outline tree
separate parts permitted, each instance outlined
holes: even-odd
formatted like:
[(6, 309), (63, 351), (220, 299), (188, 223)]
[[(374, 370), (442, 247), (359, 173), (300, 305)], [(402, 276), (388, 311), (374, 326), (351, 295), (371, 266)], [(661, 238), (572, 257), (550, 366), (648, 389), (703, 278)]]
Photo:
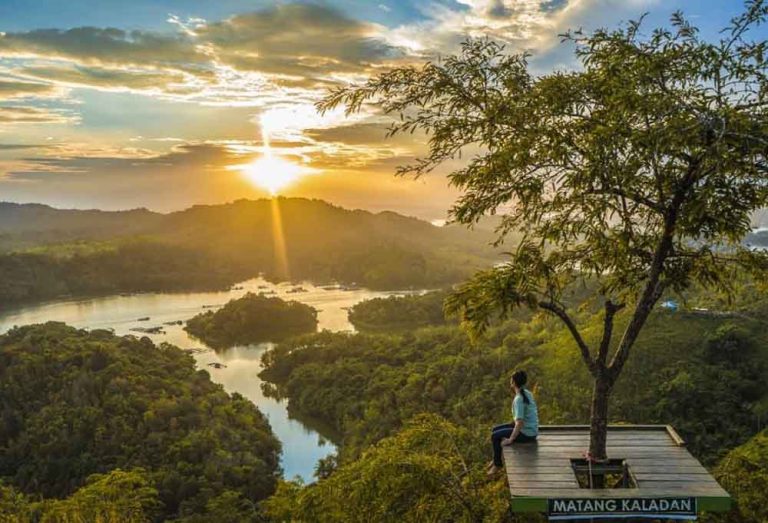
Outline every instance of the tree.
[(161, 511), (161, 503), (158, 497), (158, 492), (152, 485), (145, 472), (140, 469), (129, 471), (116, 469), (106, 474), (95, 474), (88, 478), (88, 482), (71, 496), (62, 500), (43, 501), (43, 514), (40, 520), (43, 523), (54, 523), (74, 521), (107, 521), (117, 523), (142, 523), (152, 521)]
[(714, 472), (717, 479), (734, 497), (735, 509), (723, 517), (722, 522), (756, 523), (768, 521), (768, 507), (765, 502), (765, 494), (768, 487), (768, 431), (763, 430), (746, 443), (730, 451), (717, 466)]
[[(766, 255), (743, 248), (740, 242), (750, 230), (750, 214), (768, 203), (766, 152), (768, 148), (766, 42), (748, 40), (750, 30), (767, 19), (768, 8), (763, 0), (751, 0), (715, 42), (705, 41), (680, 12), (673, 15), (670, 28), (658, 28), (643, 37), (640, 20), (614, 31), (568, 32), (563, 39), (574, 46), (580, 70), (535, 76), (529, 73), (526, 54), (508, 54), (500, 44), (485, 39), (465, 41), (459, 54), (419, 68), (408, 66), (387, 71), (362, 84), (337, 88), (317, 105), (322, 112), (344, 104), (349, 114), (371, 103), (396, 118), (388, 134), (420, 131), (429, 134), (427, 155), (398, 169), (398, 174), (424, 175), (449, 160), (472, 153), (466, 164), (448, 175), (450, 183), (464, 192), (450, 210), (453, 220), (471, 225), (486, 215), (504, 211), (498, 232), (498, 244), (513, 230), (523, 237), (506, 264), (477, 274), (446, 300), (447, 311), (459, 314), (466, 324), (481, 332), (493, 319), (523, 305), (553, 315), (566, 325), (594, 382), (591, 410), (590, 452), (595, 459), (605, 459), (609, 396), (654, 305), (665, 292), (680, 292), (695, 283), (728, 291), (733, 272), (745, 268), (765, 277)], [(563, 298), (565, 287), (585, 279), (595, 283), (604, 321), (599, 342), (588, 344)]]
[(474, 469), (469, 465), (479, 459), (471, 450), (475, 447), (470, 433), (433, 414), (422, 414), (410, 420), (403, 430), (368, 448), (361, 459), (343, 464), (329, 477), (305, 487), (299, 482), (281, 482), (275, 495), (261, 503), (265, 512), (273, 521), (328, 522), (386, 521), (418, 522), (423, 521), (450, 521), (463, 522), (508, 521), (508, 511), (500, 499), (498, 486), (488, 486), (481, 470)]

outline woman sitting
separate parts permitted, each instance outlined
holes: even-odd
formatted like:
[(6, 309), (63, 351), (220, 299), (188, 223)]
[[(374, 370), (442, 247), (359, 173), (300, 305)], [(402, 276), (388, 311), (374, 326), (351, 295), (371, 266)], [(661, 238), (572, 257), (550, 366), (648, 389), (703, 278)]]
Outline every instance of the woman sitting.
[(525, 389), (527, 381), (527, 375), (525, 371), (521, 370), (514, 373), (510, 380), (510, 385), (514, 395), (512, 403), (513, 423), (498, 425), (493, 428), (491, 438), (493, 450), (493, 459), (488, 465), (488, 475), (493, 476), (503, 467), (502, 456), (502, 446), (524, 443), (535, 442), (538, 434), (538, 414), (537, 407), (531, 392)]

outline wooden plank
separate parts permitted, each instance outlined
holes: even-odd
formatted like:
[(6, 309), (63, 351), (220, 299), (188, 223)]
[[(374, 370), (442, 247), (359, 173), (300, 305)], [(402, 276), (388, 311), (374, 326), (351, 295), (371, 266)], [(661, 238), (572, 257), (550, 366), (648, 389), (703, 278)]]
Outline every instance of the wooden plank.
[[(697, 469), (705, 468), (696, 459), (691, 456), (682, 455), (675, 458), (671, 459), (666, 456), (638, 456), (625, 459), (633, 470), (639, 468), (662, 468), (667, 471), (673, 462), (676, 467), (682, 466)], [(571, 458), (568, 456), (546, 456), (533, 454), (529, 455), (509, 452), (504, 452), (503, 456), (509, 466), (519, 465), (529, 467), (564, 467), (571, 471)]]
[(633, 471), (635, 478), (639, 481), (679, 481), (683, 482), (690, 481), (714, 481), (706, 471), (701, 472), (697, 471), (682, 473), (678, 471), (675, 473), (660, 473), (656, 472), (652, 473), (646, 473)]
[[(638, 481), (701, 481), (705, 479), (708, 481), (714, 481), (708, 472), (704, 469), (693, 469), (687, 472), (682, 472), (676, 469), (675, 472), (661, 472), (655, 471), (649, 472), (639, 471), (631, 468), (633, 474)], [(554, 481), (575, 480), (575, 474), (572, 470), (559, 467), (552, 467), (545, 469), (538, 468), (534, 470), (526, 469), (518, 471), (513, 470), (508, 472), (508, 476), (510, 477), (534, 480), (550, 480)]]
[[(672, 458), (680, 456), (685, 456), (691, 459), (696, 459), (678, 448), (629, 447), (607, 447), (609, 457), (616, 459), (627, 459), (633, 457), (647, 457)], [(584, 453), (584, 449), (580, 447), (542, 447), (537, 449), (523, 450), (513, 448), (505, 449), (504, 452), (508, 454), (524, 456), (555, 457), (559, 456), (566, 457), (570, 459), (578, 459), (583, 458)]]
[(533, 481), (518, 479), (512, 479), (508, 478), (508, 483), (511, 490), (515, 492), (515, 489), (540, 488), (548, 488), (567, 489), (565, 490), (573, 489), (582, 490), (581, 486), (573, 480), (565, 481)]
[[(620, 424), (610, 424), (608, 427), (608, 432), (619, 431), (666, 431), (667, 425), (644, 425), (628, 424), (624, 425)], [(579, 431), (588, 433), (590, 429), (589, 425), (545, 425), (540, 427), (540, 431), (543, 432)]]
[[(633, 462), (629, 461), (630, 469), (635, 473), (662, 473), (665, 471), (670, 469), (666, 461), (661, 461), (657, 462), (653, 461), (639, 461)], [(674, 470), (679, 473), (703, 473), (710, 474), (705, 467), (698, 463), (675, 466)]]
[(715, 481), (660, 481), (638, 481), (637, 489), (644, 490), (650, 488), (654, 488), (669, 490), (688, 490), (694, 488), (709, 488), (724, 492), (723, 488)]
[[(652, 439), (666, 439), (674, 443), (674, 441), (666, 432), (641, 432), (643, 431), (633, 432), (628, 431), (626, 432), (616, 432), (607, 434), (607, 438), (621, 438)], [(539, 432), (538, 438), (589, 438), (589, 433), (587, 432), (572, 431), (552, 432)]]
[[(626, 459), (640, 457), (672, 458), (685, 456), (691, 459), (695, 459), (682, 448), (650, 447), (607, 447), (608, 456), (617, 459)], [(541, 447), (537, 449), (518, 449), (513, 445), (504, 450), (504, 454), (523, 455), (536, 455), (543, 458), (564, 457), (575, 459), (582, 458), (585, 449), (581, 447)]]
[(634, 498), (674, 496), (689, 497), (729, 497), (723, 489), (704, 486), (694, 486), (685, 489), (651, 488), (625, 489), (571, 489), (549, 488), (520, 488), (512, 489), (512, 496), (518, 496), (548, 498), (552, 497), (565, 498), (587, 498), (591, 499), (602, 498), (624, 498), (629, 497)]
[(534, 472), (518, 472), (514, 471), (507, 474), (509, 478), (536, 481), (575, 481), (575, 476), (573, 472), (567, 471), (563, 473), (561, 468), (559, 472), (543, 472), (538, 470)]
[(667, 425), (666, 428), (667, 433), (668, 433), (674, 442), (679, 446), (685, 446), (685, 442), (683, 439), (671, 425)]
[[(651, 480), (663, 477), (674, 476), (690, 477), (701, 476), (711, 477), (705, 468), (701, 466), (695, 467), (683, 466), (675, 468), (674, 472), (668, 472), (667, 462), (650, 467), (641, 465), (630, 466), (630, 470), (637, 479)], [(545, 476), (549, 475), (558, 476), (574, 476), (573, 468), (567, 466), (547, 466), (531, 468), (525, 467), (516, 467), (509, 466), (506, 473), (518, 476)]]
[[(630, 440), (623, 440), (609, 439), (607, 442), (608, 446), (644, 447), (663, 448), (667, 448), (674, 449), (678, 447), (672, 443), (670, 439), (664, 440), (660, 440), (642, 441), (642, 443), (635, 444)], [(589, 444), (588, 440), (579, 441), (571, 440), (566, 441), (550, 440), (540, 440), (533, 444), (526, 443), (524, 444), (516, 444), (519, 446), (527, 445), (539, 448), (546, 447), (560, 447), (579, 448), (585, 450), (589, 449)]]
[[(672, 439), (665, 435), (659, 434), (650, 434), (646, 436), (622, 434), (616, 434), (607, 436), (607, 441), (651, 442), (664, 442), (670, 444), (670, 446), (677, 446)], [(541, 435), (537, 437), (538, 443), (550, 441), (555, 442), (589, 442), (589, 436), (585, 435)]]
[[(629, 439), (652, 440), (664, 440), (674, 443), (674, 439), (666, 432), (625, 432), (607, 433), (607, 439)], [(590, 436), (588, 433), (568, 432), (557, 432), (553, 433), (547, 432), (540, 432), (538, 438), (541, 439), (581, 439), (588, 440)]]
[[(530, 444), (520, 445), (513, 444), (505, 447), (504, 450), (521, 454), (550, 454), (558, 452), (563, 452), (576, 453), (574, 457), (580, 457), (588, 448), (584, 446), (535, 446)], [(615, 445), (608, 445), (607, 449), (609, 457), (613, 454), (631, 452), (638, 453), (642, 452), (647, 454), (652, 453), (659, 453), (667, 455), (681, 455), (690, 454), (682, 447), (656, 446), (637, 446)], [(617, 455), (617, 459), (621, 457)]]
[[(662, 459), (658, 460), (639, 458), (626, 461), (632, 473), (679, 473), (683, 474), (692, 473), (710, 473), (693, 459)], [(504, 456), (505, 463), (508, 469), (518, 472), (551, 472), (572, 473), (574, 469), (570, 461), (534, 460), (521, 458), (513, 459)]]
[[(559, 442), (544, 441), (533, 443), (515, 443), (505, 446), (512, 449), (518, 449), (522, 451), (533, 452), (537, 449), (550, 448), (548, 447), (569, 448), (583, 450), (587, 450), (588, 446), (575, 441)], [(659, 445), (659, 442), (644, 442), (633, 443), (629, 441), (608, 441), (607, 448), (619, 449), (626, 448), (639, 448), (664, 449), (669, 451), (682, 453), (687, 452), (686, 448), (673, 445)]]

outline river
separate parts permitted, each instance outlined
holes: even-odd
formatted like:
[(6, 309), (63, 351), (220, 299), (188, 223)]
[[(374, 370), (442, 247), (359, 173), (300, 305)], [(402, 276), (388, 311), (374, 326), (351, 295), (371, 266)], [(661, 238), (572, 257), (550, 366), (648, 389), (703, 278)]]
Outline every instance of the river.
[[(307, 292), (289, 292), (295, 285), (287, 283), (275, 284), (256, 278), (233, 286), (232, 290), (219, 292), (177, 293), (152, 293), (57, 301), (28, 306), (0, 313), (0, 332), (4, 333), (14, 326), (55, 321), (61, 321), (78, 328), (108, 328), (120, 335), (131, 334), (150, 337), (156, 343), (165, 341), (186, 349), (204, 349), (193, 353), (198, 367), (208, 370), (213, 381), (222, 384), (227, 393), (237, 392), (249, 399), (268, 417), (273, 430), (283, 445), (282, 467), (286, 478), (300, 477), (306, 481), (312, 481), (314, 469), (318, 460), (334, 452), (335, 446), (314, 430), (289, 417), (286, 402), (263, 396), (261, 386), (262, 380), (257, 376), (261, 370), (261, 354), (271, 347), (270, 343), (236, 347), (216, 352), (188, 335), (180, 325), (165, 325), (165, 323), (188, 319), (204, 310), (215, 309), (247, 292), (274, 292), (277, 297), (299, 301), (318, 309), (318, 328), (336, 331), (354, 331), (347, 317), (347, 309), (360, 301), (400, 293), (371, 291), (364, 289), (325, 289), (304, 281), (300, 285)], [(160, 334), (142, 334), (129, 329), (161, 326), (165, 331)], [(220, 369), (209, 364), (223, 364)]]

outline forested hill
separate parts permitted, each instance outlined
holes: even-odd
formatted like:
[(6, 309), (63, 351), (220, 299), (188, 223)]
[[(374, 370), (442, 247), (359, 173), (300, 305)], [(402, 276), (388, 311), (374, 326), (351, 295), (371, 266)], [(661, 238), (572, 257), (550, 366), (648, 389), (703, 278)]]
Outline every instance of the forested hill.
[[(0, 250), (7, 252), (20, 247), (48, 245), (70, 240), (89, 241), (137, 235), (176, 239), (179, 243), (198, 244), (221, 235), (232, 236), (247, 233), (251, 234), (250, 238), (241, 238), (240, 246), (247, 242), (271, 240), (273, 220), (273, 207), (270, 199), (240, 200), (232, 203), (216, 205), (197, 205), (182, 211), (165, 214), (153, 212), (143, 208), (123, 211), (60, 209), (40, 204), (23, 204), (0, 202)], [(299, 198), (278, 198), (279, 209), (285, 234), (289, 244), (310, 239), (311, 234), (321, 233), (328, 240), (335, 242), (352, 241), (363, 235), (374, 236), (384, 241), (407, 235), (409, 240), (436, 246), (457, 242), (461, 247), (483, 251), (492, 233), (485, 227), (473, 232), (459, 226), (437, 227), (425, 221), (388, 211), (373, 213), (362, 210), (347, 210), (324, 201)], [(225, 243), (236, 243), (233, 237)]]
[(0, 251), (5, 251), (26, 248), (51, 243), (78, 240), (103, 240), (121, 236), (136, 234), (152, 229), (162, 220), (163, 216), (144, 209), (111, 212), (96, 210), (84, 210), (56, 209), (46, 205), (36, 204), (19, 204), (7, 202), (0, 202)]
[(169, 344), (154, 345), (148, 338), (119, 337), (106, 330), (84, 331), (53, 322), (15, 328), (0, 337), (0, 521), (5, 522), (106, 522), (171, 521), (189, 523), (209, 521), (260, 521), (254, 504), (272, 494), (280, 474), (279, 459), (281, 448), (265, 416), (250, 402), (237, 393), (230, 395), (203, 370), (196, 370), (192, 356)]
[(389, 288), (425, 284), (433, 285), (458, 280), (469, 273), (468, 269), (486, 265), (498, 258), (498, 250), (489, 245), (493, 238), (490, 231), (471, 231), (459, 226), (437, 227), (425, 221), (390, 212), (372, 213), (361, 210), (347, 210), (323, 201), (294, 198), (279, 198), (276, 208), (270, 200), (241, 200), (227, 205), (199, 206), (168, 215), (154, 234), (158, 237), (173, 243), (205, 249), (222, 259), (238, 261), (252, 267), (258, 267), (268, 274), (279, 272), (275, 266), (273, 231), (277, 228), (284, 236), (290, 275), (294, 278), (327, 279), (360, 283), (370, 287)]
[[(59, 210), (40, 205), (0, 204), (0, 304), (9, 305), (24, 301), (55, 298), (60, 296), (142, 291), (171, 291), (222, 288), (262, 272), (271, 279), (308, 279), (317, 282), (335, 281), (378, 289), (427, 288), (442, 286), (463, 280), (479, 268), (486, 267), (498, 259), (498, 249), (491, 247), (492, 233), (488, 228), (473, 231), (459, 226), (437, 227), (427, 222), (389, 212), (376, 213), (344, 209), (319, 200), (281, 198), (276, 200), (242, 200), (229, 204), (194, 207), (165, 215), (141, 209), (121, 212)], [(284, 246), (288, 272), (281, 267), (275, 246)], [(276, 233), (283, 241), (275, 243)]]
[[(289, 481), (280, 484), (275, 495), (265, 502), (274, 521), (355, 521), (358, 514), (366, 514), (369, 521), (540, 521), (510, 516), (506, 478), (486, 479), (484, 467), (489, 457), (488, 427), (508, 421), (510, 401), (508, 379), (514, 369), (523, 367), (530, 373), (530, 390), (536, 395), (541, 424), (583, 424), (589, 422), (591, 379), (567, 330), (552, 318), (519, 310), (508, 319), (495, 323), (482, 337), (473, 339), (456, 324), (436, 325), (437, 308), (422, 296), (364, 302), (349, 312), (378, 332), (336, 333), (325, 331), (289, 340), (264, 353), (262, 377), (276, 387), (268, 391), (289, 401), (288, 410), (297, 416), (316, 420), (336, 435), (339, 455), (321, 461), (315, 472), (320, 481), (308, 486)], [(616, 383), (610, 414), (612, 422), (671, 424), (683, 435), (689, 450), (711, 470), (734, 497), (738, 508), (728, 515), (701, 517), (707, 523), (766, 523), (768, 478), (768, 432), (755, 434), (765, 426), (768, 401), (768, 331), (765, 327), (766, 297), (753, 285), (736, 282), (734, 298), (727, 309), (719, 309), (710, 293), (689, 290), (686, 307), (675, 311), (657, 309), (651, 316), (621, 379)], [(603, 316), (584, 302), (571, 308), (589, 343), (597, 343)], [(428, 327), (404, 329), (402, 310), (413, 310), (412, 316), (430, 319)], [(379, 327), (396, 326), (396, 333)]]

